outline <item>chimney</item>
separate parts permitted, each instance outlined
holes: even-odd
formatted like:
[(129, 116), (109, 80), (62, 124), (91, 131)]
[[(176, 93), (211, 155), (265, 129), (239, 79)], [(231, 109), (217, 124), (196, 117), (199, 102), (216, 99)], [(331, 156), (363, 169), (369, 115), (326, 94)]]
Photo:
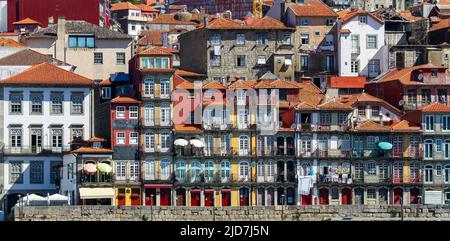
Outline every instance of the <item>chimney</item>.
[(54, 25), (54, 20), (53, 16), (50, 16), (48, 19), (48, 26), (50, 27)]
[(208, 17), (209, 16), (205, 15), (203, 17), (203, 23), (205, 28), (207, 28), (209, 26)]
[(57, 38), (55, 46), (55, 58), (62, 61), (66, 62), (65, 55), (65, 42), (66, 31), (65, 27), (66, 20), (65, 22), (65, 17), (61, 16), (58, 17), (57, 28)]

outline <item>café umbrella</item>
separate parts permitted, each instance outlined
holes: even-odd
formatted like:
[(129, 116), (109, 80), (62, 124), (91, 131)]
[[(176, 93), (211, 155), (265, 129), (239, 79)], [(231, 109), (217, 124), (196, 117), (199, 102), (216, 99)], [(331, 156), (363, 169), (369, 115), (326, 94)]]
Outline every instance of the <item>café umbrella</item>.
[(97, 170), (97, 168), (95, 164), (91, 163), (86, 163), (88, 164), (84, 164), (83, 170), (88, 173), (95, 173)]
[(176, 139), (174, 143), (175, 146), (180, 146), (184, 147), (188, 145), (189, 143), (187, 140), (183, 139), (179, 138), (181, 139)]
[(379, 142), (378, 144), (379, 148), (381, 148), (383, 150), (391, 150), (393, 146), (391, 143), (387, 142)]
[(111, 173), (112, 169), (111, 165), (110, 165), (106, 163), (99, 163), (97, 166), (98, 170), (103, 173)]
[(204, 147), (204, 143), (200, 140), (196, 139), (192, 139), (191, 141), (190, 139), (190, 144), (197, 148), (201, 148)]

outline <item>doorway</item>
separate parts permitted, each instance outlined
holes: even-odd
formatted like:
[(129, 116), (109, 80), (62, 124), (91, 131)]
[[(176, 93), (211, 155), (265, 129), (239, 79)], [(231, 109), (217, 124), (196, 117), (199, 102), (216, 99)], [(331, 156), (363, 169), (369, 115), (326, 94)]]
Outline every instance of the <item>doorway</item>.
[(319, 190), (319, 204), (324, 205), (328, 205), (329, 203), (329, 190), (327, 188), (323, 188)]
[(221, 195), (222, 193), (222, 206), (230, 206), (231, 204), (231, 191), (228, 191), (222, 190)]
[(200, 206), (200, 190), (192, 190), (191, 193), (191, 206)]
[(342, 189), (341, 193), (342, 197), (341, 196), (342, 204), (345, 205), (351, 205), (352, 203), (352, 193), (351, 189), (347, 188), (343, 188), (345, 189)]
[(399, 188), (395, 188), (394, 191), (394, 203), (392, 204), (400, 205), (402, 201), (403, 195), (403, 189)]

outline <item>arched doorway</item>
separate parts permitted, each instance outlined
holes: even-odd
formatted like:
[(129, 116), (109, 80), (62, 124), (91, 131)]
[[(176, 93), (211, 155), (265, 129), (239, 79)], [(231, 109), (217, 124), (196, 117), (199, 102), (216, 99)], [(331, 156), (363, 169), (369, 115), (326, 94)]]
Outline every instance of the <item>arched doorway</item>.
[(186, 204), (186, 190), (182, 188), (180, 188), (176, 190), (176, 206), (185, 206)]
[(257, 204), (259, 206), (264, 206), (265, 204), (265, 189), (263, 188), (258, 188)]
[(418, 188), (415, 187), (410, 189), (410, 204), (419, 204), (419, 200), (420, 192), (419, 188)]
[(363, 205), (364, 203), (364, 189), (360, 188), (356, 188), (355, 191), (355, 204), (359, 205)]
[(319, 191), (319, 204), (324, 205), (328, 205), (329, 203), (329, 190), (326, 188), (321, 188)]
[(277, 196), (278, 196), (277, 200), (277, 204), (280, 205), (284, 205), (286, 202), (285, 189), (281, 187), (277, 189)]
[(295, 205), (295, 192), (294, 188), (290, 187), (286, 189), (287, 197), (287, 205)]
[(312, 193), (308, 194), (310, 195), (301, 195), (301, 205), (312, 205)]
[(344, 190), (343, 188), (341, 192), (342, 198), (341, 196), (342, 204), (345, 205), (351, 205), (352, 203), (352, 192), (350, 188), (344, 188)]
[(273, 206), (275, 203), (274, 192), (274, 188), (268, 188), (267, 191), (267, 205), (269, 206)]
[(241, 188), (239, 191), (240, 202), (240, 206), (249, 206), (249, 202), (250, 196), (249, 189), (247, 188)]
[(401, 203), (401, 201), (403, 197), (403, 189), (401, 188), (395, 188), (394, 191), (394, 195), (393, 204), (400, 205)]

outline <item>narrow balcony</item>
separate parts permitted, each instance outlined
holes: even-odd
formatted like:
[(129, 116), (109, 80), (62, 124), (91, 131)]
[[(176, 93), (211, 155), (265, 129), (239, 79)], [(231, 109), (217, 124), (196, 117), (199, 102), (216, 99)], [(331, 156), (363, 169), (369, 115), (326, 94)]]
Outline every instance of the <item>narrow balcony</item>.
[(48, 146), (44, 145), (46, 146), (5, 146), (2, 151), (6, 154), (26, 154), (24, 155), (31, 154), (60, 154), (67, 151), (71, 151), (71, 147), (69, 146)]

